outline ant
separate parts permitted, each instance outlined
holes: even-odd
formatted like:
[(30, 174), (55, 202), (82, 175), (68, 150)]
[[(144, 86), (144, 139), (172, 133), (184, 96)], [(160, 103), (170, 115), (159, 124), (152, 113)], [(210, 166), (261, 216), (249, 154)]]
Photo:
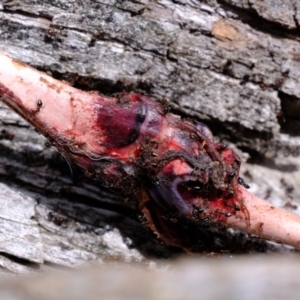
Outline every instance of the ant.
[(37, 106), (35, 110), (35, 113), (38, 113), (43, 106), (43, 103), (41, 99), (38, 99), (36, 103), (36, 107)]

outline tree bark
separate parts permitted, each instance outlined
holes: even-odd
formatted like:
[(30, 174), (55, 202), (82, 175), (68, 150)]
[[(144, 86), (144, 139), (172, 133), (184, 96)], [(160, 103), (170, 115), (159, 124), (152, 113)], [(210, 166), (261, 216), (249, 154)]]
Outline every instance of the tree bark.
[[(173, 111), (184, 117), (193, 117), (208, 124), (219, 138), (240, 149), (243, 158), (260, 165), (246, 164), (242, 172), (254, 191), (276, 203), (296, 211), (299, 205), (292, 198), (299, 198), (299, 184), (298, 159), (300, 140), (299, 135), (300, 91), (299, 76), (300, 64), (299, 55), (300, 51), (299, 36), (300, 5), (295, 1), (264, 1), (220, 0), (196, 1), (170, 0), (52, 1), (0, 1), (0, 51), (85, 90), (95, 90), (107, 95), (119, 92), (141, 92), (157, 99), (168, 98)], [(148, 261), (154, 258), (166, 258), (178, 254), (178, 250), (162, 245), (151, 232), (142, 226), (133, 202), (126, 205), (123, 198), (86, 179), (75, 167), (71, 166), (52, 148), (48, 148), (43, 137), (2, 104), (0, 110), (0, 188), (1, 192), (0, 227), (0, 266), (9, 273), (31, 272), (34, 268), (53, 264), (74, 266), (90, 260), (103, 261), (109, 258), (117, 258), (123, 261)], [(243, 235), (240, 239), (240, 244), (248, 240), (249, 250), (266, 250), (272, 247)]]

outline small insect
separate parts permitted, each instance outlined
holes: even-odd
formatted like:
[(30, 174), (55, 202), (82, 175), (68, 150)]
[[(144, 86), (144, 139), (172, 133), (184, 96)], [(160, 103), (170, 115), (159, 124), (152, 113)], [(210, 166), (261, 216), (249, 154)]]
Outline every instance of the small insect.
[(247, 189), (251, 188), (250, 187), (244, 180), (243, 178), (239, 177), (238, 179), (238, 183)]
[(55, 28), (51, 27), (47, 29), (46, 32), (44, 40), (47, 43), (51, 43), (54, 48), (57, 48), (59, 43), (62, 42), (62, 38), (65, 34), (61, 28)]
[(105, 35), (105, 30), (103, 28), (99, 28), (93, 35), (93, 38), (98, 40), (99, 39), (103, 39)]
[(47, 216), (48, 216), (48, 220), (52, 222), (57, 226), (60, 226), (68, 221), (67, 217), (64, 216), (54, 212), (50, 211)]
[(236, 172), (233, 171), (229, 172), (227, 176), (228, 176), (228, 181), (232, 180), (234, 178), (235, 174), (235, 173)]
[(38, 107), (42, 107), (43, 105), (43, 103), (41, 99), (38, 99), (37, 101), (37, 105)]
[(38, 113), (43, 106), (43, 103), (41, 99), (38, 99), (36, 102), (36, 108), (34, 112), (37, 113)]
[(170, 112), (171, 108), (169, 105), (169, 103), (167, 99), (166, 98), (162, 98), (159, 102), (161, 103), (164, 115), (165, 114), (166, 114)]
[(50, 148), (52, 146), (49, 140), (45, 140), (44, 145), (46, 148)]

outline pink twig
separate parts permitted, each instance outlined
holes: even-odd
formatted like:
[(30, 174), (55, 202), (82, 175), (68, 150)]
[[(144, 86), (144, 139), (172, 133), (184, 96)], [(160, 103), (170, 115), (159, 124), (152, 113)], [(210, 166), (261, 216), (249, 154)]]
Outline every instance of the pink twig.
[(243, 230), (261, 237), (262, 238), (271, 240), (290, 245), (300, 249), (300, 216), (274, 206), (257, 196), (251, 193), (244, 188), (240, 187), (239, 190), (239, 195), (243, 201), (243, 202), (249, 213), (249, 224), (246, 224), (243, 219), (228, 218), (227, 223), (231, 226), (238, 229)]
[(22, 116), (48, 138), (54, 146), (71, 160), (84, 169), (86, 175), (100, 181), (109, 187), (120, 189), (136, 198), (150, 228), (166, 243), (182, 247), (188, 250), (193, 249), (193, 241), (187, 238), (196, 228), (200, 238), (204, 227), (223, 225), (243, 230), (261, 237), (294, 246), (300, 248), (300, 217), (278, 208), (272, 206), (267, 202), (248, 192), (243, 186), (243, 182), (239, 176), (240, 159), (232, 150), (219, 143), (215, 143), (211, 132), (204, 124), (183, 120), (169, 113), (166, 103), (158, 103), (145, 96), (136, 94), (121, 94), (114, 98), (106, 98), (94, 93), (87, 93), (76, 89), (47, 75), (8, 57), (0, 53), (0, 94), (1, 100)]

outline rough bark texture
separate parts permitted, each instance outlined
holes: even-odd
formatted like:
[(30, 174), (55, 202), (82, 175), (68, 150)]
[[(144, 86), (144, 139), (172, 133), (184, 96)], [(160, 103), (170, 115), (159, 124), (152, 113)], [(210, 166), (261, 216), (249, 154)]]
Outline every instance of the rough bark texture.
[[(296, 1), (247, 1), (145, 0), (119, 1), (113, 0), (9, 1), (0, 0), (0, 50), (9, 55), (61, 79), (67, 80), (77, 87), (110, 95), (117, 92), (141, 92), (157, 99), (167, 98), (175, 112), (202, 120), (210, 126), (215, 134), (244, 151), (243, 157), (261, 165), (245, 165), (243, 173), (255, 192), (275, 203), (297, 211), (299, 206), (292, 198), (299, 198), (299, 159), (291, 157), (300, 155), (300, 124), (298, 116), (300, 112), (300, 56), (299, 32), (300, 6)], [(8, 272), (19, 273), (29, 272), (46, 265), (75, 266), (87, 261), (103, 261), (109, 257), (125, 261), (148, 261), (154, 258), (171, 257), (179, 252), (161, 244), (152, 233), (141, 225), (133, 203), (125, 204), (123, 198), (84, 178), (80, 172), (73, 168), (73, 177), (66, 161), (51, 148), (46, 148), (44, 138), (7, 108), (0, 105), (0, 201), (0, 267)], [(264, 250), (272, 247), (243, 236), (238, 243), (239, 251)], [(291, 156), (283, 160), (282, 155)]]

